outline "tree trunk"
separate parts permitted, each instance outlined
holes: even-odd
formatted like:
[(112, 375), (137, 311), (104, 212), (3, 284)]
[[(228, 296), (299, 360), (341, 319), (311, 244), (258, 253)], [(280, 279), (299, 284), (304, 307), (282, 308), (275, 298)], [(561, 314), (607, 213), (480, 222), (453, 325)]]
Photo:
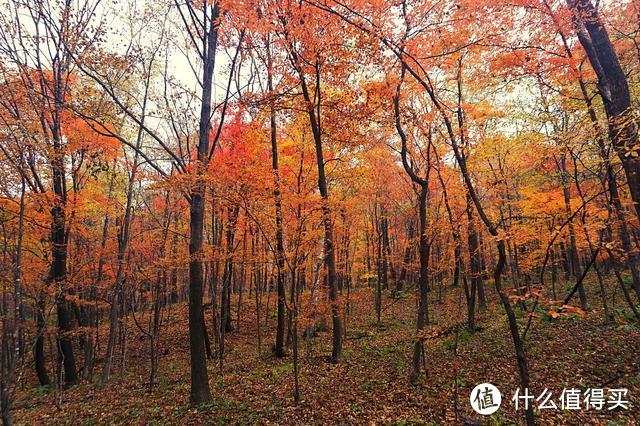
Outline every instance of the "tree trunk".
[(293, 62), (299, 74), (303, 96), (307, 104), (307, 111), (314, 139), (318, 174), (318, 186), (322, 201), (322, 218), (324, 230), (324, 245), (326, 270), (333, 329), (332, 336), (332, 351), (331, 362), (340, 363), (343, 357), (342, 350), (342, 322), (338, 294), (338, 289), (336, 275), (336, 257), (334, 247), (333, 225), (329, 203), (329, 190), (325, 171), (325, 167), (320, 119), (321, 102), (320, 97), (319, 65), (315, 63), (316, 73), (316, 92), (313, 103), (304, 75), (297, 62), (297, 54), (292, 50)]
[(110, 311), (109, 335), (108, 340), (101, 377), (101, 381), (103, 384), (109, 379), (116, 342), (116, 336), (118, 325), (118, 308), (126, 275), (125, 266), (125, 259), (129, 246), (129, 241), (132, 211), (133, 207), (133, 194), (139, 159), (139, 150), (141, 146), (143, 135), (143, 128), (149, 90), (150, 72), (146, 79), (145, 93), (142, 106), (142, 119), (141, 124), (138, 129), (132, 166), (127, 187), (125, 209), (123, 218), (119, 223), (117, 265), (117, 269)]
[[(277, 269), (276, 273), (277, 289), (277, 325), (275, 347), (275, 355), (279, 358), (284, 357), (285, 353), (284, 345), (286, 321), (285, 295), (285, 259), (283, 229), (282, 204), (280, 186), (277, 137), (276, 114), (274, 101), (272, 100), (270, 104), (270, 137), (271, 143), (272, 165), (274, 184), (273, 196), (274, 196), (276, 228), (276, 263)], [(272, 68), (272, 62), (270, 46), (267, 43), (267, 82), (269, 93), (273, 93)]]
[[(568, 226), (569, 230), (570, 252), (569, 254), (574, 275), (576, 278), (582, 276), (582, 269), (579, 261), (578, 254), (575, 231), (573, 220), (569, 220)], [(566, 166), (566, 157), (564, 154), (560, 161), (560, 166), (565, 210), (568, 220), (572, 214), (570, 204), (570, 200), (569, 185)], [(589, 309), (585, 291), (582, 282), (580, 282), (578, 289), (581, 306), (585, 311)]]
[(576, 15), (576, 29), (579, 40), (586, 52), (590, 63), (597, 75), (599, 93), (603, 101), (607, 117), (610, 137), (614, 147), (622, 163), (637, 216), (640, 218), (640, 160), (638, 148), (638, 126), (634, 116), (627, 79), (619, 61), (606, 29), (599, 16), (598, 12), (590, 0), (567, 0), (568, 4)]
[(428, 309), (429, 273), (429, 245), (427, 235), (427, 212), (426, 203), (428, 191), (427, 183), (420, 185), (419, 202), (419, 254), (420, 268), (418, 309), (416, 325), (416, 338), (414, 343), (414, 347), (412, 361), (412, 367), (410, 375), (410, 383), (417, 384), (419, 380), (421, 360), (424, 350), (423, 338), (422, 333), (429, 320)]
[(209, 156), (209, 146), (211, 110), (212, 84), (217, 46), (218, 27), (216, 21), (220, 12), (217, 2), (211, 9), (212, 13), (208, 20), (204, 19), (204, 37), (202, 92), (197, 154), (196, 174), (197, 178), (191, 190), (190, 210), (189, 275), (189, 334), (191, 375), (190, 406), (196, 406), (211, 401), (206, 360), (204, 334), (204, 316), (202, 303), (203, 297), (203, 275), (202, 266), (206, 184), (202, 175), (205, 171)]
[(56, 197), (55, 204), (51, 210), (52, 220), (51, 228), (52, 254), (52, 259), (50, 275), (51, 280), (57, 287), (56, 305), (58, 316), (58, 340), (57, 344), (61, 360), (64, 366), (64, 383), (66, 387), (78, 383), (78, 379), (72, 343), (69, 333), (74, 329), (66, 298), (67, 251), (66, 222), (66, 195), (63, 159), (59, 158), (53, 161), (53, 179), (54, 193)]

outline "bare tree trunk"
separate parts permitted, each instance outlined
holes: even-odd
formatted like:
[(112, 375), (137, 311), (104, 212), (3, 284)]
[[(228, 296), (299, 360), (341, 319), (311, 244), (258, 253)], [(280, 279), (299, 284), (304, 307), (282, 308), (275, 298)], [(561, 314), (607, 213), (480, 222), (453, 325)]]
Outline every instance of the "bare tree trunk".
[[(568, 227), (569, 228), (570, 254), (570, 258), (574, 275), (576, 278), (582, 275), (582, 269), (578, 257), (578, 252), (574, 227), (573, 220), (569, 220)], [(566, 155), (563, 155), (559, 163), (561, 174), (565, 211), (568, 220), (571, 216), (569, 185), (566, 166)], [(581, 305), (585, 311), (589, 309), (585, 291), (582, 282), (580, 282), (578, 289)]]
[[(0, 362), (1, 381), (0, 398), (0, 406), (3, 425), (7, 426), (12, 424), (11, 415), (11, 392), (15, 376), (17, 362), (20, 356), (19, 333), (21, 318), (22, 284), (21, 280), (22, 274), (22, 254), (24, 227), (25, 201), (26, 181), (23, 175), (21, 182), (21, 186), (16, 247), (14, 257), (13, 286), (13, 318), (10, 322), (9, 303), (9, 292), (4, 288), (3, 295), (2, 309), (3, 315), (2, 342)], [(10, 347), (10, 340), (13, 347)]]
[(466, 208), (468, 224), (468, 228), (467, 233), (470, 263), (470, 289), (466, 277), (464, 279), (466, 302), (467, 300), (467, 327), (470, 332), (475, 332), (476, 328), (475, 313), (476, 294), (478, 287), (478, 280), (480, 272), (479, 251), (477, 233), (474, 222), (472, 208), (471, 196), (467, 193), (466, 200)]
[[(274, 196), (276, 228), (276, 265), (277, 269), (276, 273), (277, 293), (277, 325), (275, 347), (275, 354), (279, 359), (285, 355), (285, 350), (284, 346), (286, 322), (286, 306), (285, 275), (285, 259), (283, 229), (282, 206), (279, 171), (276, 117), (275, 103), (273, 97), (270, 102), (270, 133), (272, 165), (274, 184), (273, 196)], [(269, 93), (273, 94), (273, 84), (272, 77), (273, 67), (271, 55), (271, 49), (267, 41), (267, 82)]]
[(399, 278), (396, 282), (395, 290), (396, 294), (402, 291), (405, 283), (409, 276), (409, 265), (411, 258), (413, 246), (413, 240), (415, 237), (415, 229), (413, 220), (409, 220), (407, 224), (407, 244), (405, 248), (402, 264), (402, 266)]
[[(210, 152), (209, 142), (211, 126), (211, 119), (212, 85), (218, 37), (218, 23), (219, 7), (217, 2), (210, 8), (206, 4), (204, 8), (202, 47), (203, 73), (201, 83), (202, 91), (197, 154), (196, 172), (198, 176), (196, 181), (191, 189), (190, 210), (189, 275), (189, 334), (191, 375), (190, 406), (196, 406), (211, 401), (206, 359), (204, 335), (204, 316), (202, 303), (203, 295), (203, 277), (202, 266), (206, 184), (202, 175), (209, 160)], [(209, 10), (211, 14), (207, 16)]]
[(338, 299), (338, 288), (336, 276), (336, 257), (334, 247), (333, 225), (329, 203), (329, 193), (327, 180), (325, 172), (325, 165), (323, 152), (322, 133), (320, 121), (321, 105), (320, 75), (319, 64), (315, 62), (315, 95), (313, 101), (303, 72), (298, 61), (297, 53), (291, 48), (290, 52), (293, 64), (299, 75), (303, 96), (308, 106), (307, 111), (312, 129), (316, 154), (318, 174), (318, 186), (322, 201), (322, 213), (323, 217), (325, 262), (327, 270), (327, 281), (333, 328), (331, 362), (340, 363), (343, 357), (342, 351), (343, 337), (341, 311)]
[(568, 4), (575, 14), (575, 24), (578, 38), (586, 52), (590, 63), (597, 75), (599, 93), (602, 98), (608, 120), (610, 138), (622, 163), (626, 175), (630, 193), (635, 207), (636, 214), (640, 219), (640, 158), (638, 154), (638, 127), (631, 104), (631, 98), (626, 76), (620, 64), (606, 28), (600, 18), (597, 10), (590, 0), (567, 0)]
[(116, 336), (118, 325), (118, 309), (120, 300), (122, 297), (122, 288), (126, 277), (125, 264), (125, 257), (129, 247), (129, 241), (132, 211), (133, 207), (133, 197), (135, 181), (137, 174), (139, 155), (139, 151), (142, 142), (144, 121), (148, 97), (148, 92), (151, 75), (151, 70), (149, 70), (146, 78), (145, 93), (142, 108), (142, 120), (138, 129), (134, 153), (134, 157), (132, 167), (128, 177), (129, 178), (126, 195), (126, 201), (124, 215), (119, 224), (118, 240), (117, 269), (110, 310), (109, 336), (101, 376), (101, 380), (102, 384), (106, 383), (109, 379), (116, 342)]
[(424, 352), (424, 348), (422, 332), (429, 319), (428, 318), (429, 264), (429, 244), (427, 236), (427, 197), (429, 189), (429, 176), (431, 168), (430, 155), (432, 149), (431, 138), (427, 150), (426, 176), (422, 178), (415, 172), (409, 162), (408, 155), (407, 138), (402, 126), (400, 112), (400, 101), (401, 85), (404, 78), (406, 68), (403, 63), (400, 81), (397, 86), (393, 100), (395, 124), (396, 130), (401, 139), (401, 155), (403, 167), (413, 182), (419, 186), (420, 190), (418, 199), (419, 221), (419, 259), (420, 263), (418, 309), (417, 309), (416, 332), (412, 361), (412, 367), (409, 379), (412, 384), (419, 382), (421, 360)]
[(428, 305), (429, 277), (429, 245), (427, 235), (427, 211), (426, 204), (428, 189), (428, 184), (420, 185), (419, 202), (419, 257), (420, 263), (419, 296), (416, 326), (416, 338), (414, 343), (414, 347), (412, 361), (412, 367), (410, 375), (410, 383), (417, 384), (419, 380), (421, 360), (424, 352), (424, 346), (422, 333), (429, 320)]

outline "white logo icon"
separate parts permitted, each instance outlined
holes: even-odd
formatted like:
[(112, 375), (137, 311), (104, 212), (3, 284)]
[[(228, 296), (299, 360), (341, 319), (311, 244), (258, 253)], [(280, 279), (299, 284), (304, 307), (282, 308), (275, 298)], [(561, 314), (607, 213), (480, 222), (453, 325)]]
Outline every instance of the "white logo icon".
[(483, 383), (476, 386), (472, 391), (470, 395), (470, 402), (474, 411), (482, 415), (489, 415), (494, 413), (499, 409), (502, 399), (500, 391), (493, 385), (489, 383)]

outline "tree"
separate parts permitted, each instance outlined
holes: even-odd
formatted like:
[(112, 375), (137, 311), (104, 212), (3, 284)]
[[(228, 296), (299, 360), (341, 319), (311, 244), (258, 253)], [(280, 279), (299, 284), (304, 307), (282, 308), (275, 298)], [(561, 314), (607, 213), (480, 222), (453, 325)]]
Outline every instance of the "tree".
[(637, 123), (632, 111), (630, 93), (626, 76), (622, 69), (606, 28), (599, 17), (599, 13), (590, 0), (566, 0), (575, 15), (575, 29), (579, 40), (586, 52), (590, 63), (598, 78), (598, 88), (608, 120), (608, 126), (610, 138), (623, 166), (637, 215), (640, 219), (640, 155), (638, 151)]

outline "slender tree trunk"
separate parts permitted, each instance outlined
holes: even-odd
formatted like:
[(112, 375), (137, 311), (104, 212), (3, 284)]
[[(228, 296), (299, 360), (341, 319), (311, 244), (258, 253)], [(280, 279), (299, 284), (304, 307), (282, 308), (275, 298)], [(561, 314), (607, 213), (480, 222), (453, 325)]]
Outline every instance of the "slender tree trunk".
[(377, 215), (377, 202), (374, 206), (374, 219), (376, 234), (376, 274), (377, 276), (376, 283), (375, 304), (377, 324), (379, 324), (381, 320), (382, 294), (383, 285), (386, 274), (386, 270), (383, 269), (382, 250), (382, 239), (380, 221)]
[(557, 276), (558, 275), (557, 270), (557, 264), (556, 253), (555, 249), (551, 249), (551, 262), (552, 272), (551, 270), (552, 278), (552, 295), (554, 300), (557, 300), (557, 294), (556, 290)]
[[(18, 359), (20, 358), (19, 331), (21, 320), (22, 282), (22, 253), (24, 228), (26, 180), (22, 176), (19, 208), (17, 238), (14, 259), (13, 282), (13, 318), (11, 322), (10, 318), (8, 298), (9, 298), (8, 290), (4, 289), (3, 294), (3, 310), (2, 356), (0, 368), (2, 373), (0, 396), (0, 406), (3, 425), (7, 426), (12, 424), (11, 413), (11, 392), (15, 376), (15, 371)], [(9, 347), (11, 341), (13, 348)]]
[(405, 283), (409, 276), (409, 264), (411, 259), (413, 244), (413, 240), (415, 237), (415, 228), (413, 220), (409, 220), (407, 224), (407, 244), (405, 248), (403, 259), (402, 266), (399, 278), (396, 282), (396, 294), (402, 291)]
[(197, 178), (191, 190), (190, 204), (189, 281), (189, 333), (191, 376), (190, 405), (195, 406), (209, 402), (211, 399), (205, 353), (203, 299), (203, 235), (205, 208), (206, 183), (201, 175), (204, 174), (209, 157), (209, 141), (211, 126), (211, 104), (215, 57), (217, 49), (218, 31), (217, 20), (219, 13), (218, 2), (211, 7), (211, 16), (205, 16), (209, 6), (205, 6), (203, 46), (203, 70), (201, 108), (200, 112), (196, 170)]
[[(276, 265), (277, 269), (276, 273), (277, 291), (277, 325), (275, 347), (275, 354), (279, 359), (285, 355), (284, 342), (285, 338), (286, 316), (285, 300), (286, 296), (285, 287), (285, 259), (283, 229), (282, 206), (279, 171), (276, 117), (275, 103), (272, 98), (270, 105), (270, 132), (272, 163), (274, 186), (273, 192), (275, 208), (276, 232)], [(273, 67), (270, 48), (267, 42), (267, 83), (269, 91), (273, 97), (273, 84), (272, 77)]]
[[(579, 260), (574, 225), (573, 220), (569, 220), (568, 226), (569, 230), (570, 252), (570, 258), (574, 275), (576, 278), (582, 276), (582, 269)], [(568, 218), (570, 218), (572, 214), (570, 204), (570, 200), (569, 185), (566, 166), (566, 157), (564, 154), (559, 163), (561, 174), (565, 212)], [(582, 282), (580, 282), (578, 289), (581, 305), (585, 311), (589, 309), (587, 298)]]
[(44, 348), (44, 335), (46, 331), (46, 322), (44, 314), (45, 308), (44, 295), (42, 291), (38, 291), (36, 305), (36, 330), (37, 334), (34, 349), (34, 362), (37, 376), (40, 385), (45, 386), (50, 385), (51, 382), (47, 372)]
[(429, 320), (428, 307), (429, 275), (429, 245), (427, 235), (427, 210), (426, 203), (428, 191), (428, 184), (420, 185), (419, 202), (419, 257), (420, 263), (419, 294), (418, 309), (416, 325), (416, 338), (414, 343), (414, 347), (412, 361), (412, 367), (410, 375), (410, 381), (413, 385), (419, 382), (421, 361), (424, 351), (424, 346), (422, 333)]
[(475, 314), (476, 295), (478, 287), (478, 282), (481, 268), (479, 259), (478, 234), (476, 230), (473, 216), (471, 196), (467, 193), (466, 200), (466, 208), (468, 224), (468, 242), (470, 265), (471, 281), (470, 289), (467, 289), (468, 285), (465, 278), (465, 292), (467, 303), (468, 322), (467, 327), (470, 332), (475, 332), (476, 327)]
[(321, 109), (320, 90), (320, 75), (319, 64), (315, 63), (316, 77), (314, 102), (307, 85), (305, 76), (300, 68), (296, 52), (292, 50), (291, 52), (293, 63), (299, 74), (301, 86), (304, 98), (308, 106), (307, 111), (312, 129), (316, 154), (318, 174), (318, 186), (322, 201), (322, 210), (324, 233), (324, 242), (325, 260), (333, 329), (331, 362), (340, 363), (343, 357), (342, 348), (343, 328), (338, 297), (338, 288), (336, 276), (336, 257), (334, 247), (334, 240), (332, 216), (329, 204), (329, 190), (325, 170), (320, 114)]
[[(95, 281), (90, 288), (89, 300), (97, 300), (97, 295), (98, 287), (102, 281), (104, 274), (104, 269), (106, 262), (106, 249), (110, 219), (107, 213), (104, 219), (100, 250), (100, 256), (98, 261), (97, 276)], [(90, 379), (93, 373), (94, 347), (96, 340), (93, 332), (86, 332), (87, 338), (85, 349), (83, 371), (83, 378)], [(86, 313), (87, 321), (86, 327), (90, 327), (94, 324), (97, 324), (98, 312), (96, 306), (91, 306), (86, 308)], [(115, 176), (115, 171), (110, 184), (109, 196), (111, 194), (112, 187)]]
[(110, 313), (109, 336), (101, 376), (101, 380), (102, 384), (106, 383), (109, 379), (111, 371), (116, 342), (116, 335), (118, 327), (118, 309), (120, 300), (122, 297), (122, 289), (126, 276), (125, 268), (126, 264), (125, 258), (129, 247), (129, 241), (132, 211), (133, 205), (134, 188), (136, 180), (139, 156), (139, 150), (141, 146), (143, 134), (144, 117), (146, 113), (146, 109), (148, 96), (148, 90), (151, 72), (149, 72), (146, 82), (144, 98), (142, 108), (142, 122), (138, 129), (134, 153), (134, 157), (127, 188), (125, 209), (123, 217), (119, 223), (117, 263), (117, 269), (114, 288), (111, 302)]

